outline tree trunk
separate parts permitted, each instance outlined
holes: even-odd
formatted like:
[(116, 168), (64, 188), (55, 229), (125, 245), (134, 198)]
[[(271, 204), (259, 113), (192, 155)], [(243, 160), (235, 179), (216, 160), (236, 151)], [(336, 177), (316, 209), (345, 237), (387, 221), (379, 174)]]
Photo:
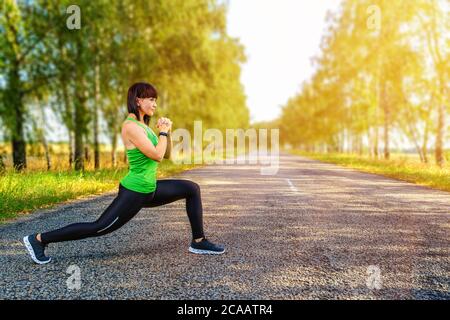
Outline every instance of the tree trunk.
[(0, 174), (3, 174), (4, 173), (6, 168), (5, 169), (4, 158), (4, 154), (2, 150), (0, 153)]
[(371, 157), (373, 157), (373, 144), (372, 133), (373, 129), (370, 127), (369, 126), (367, 133), (366, 131), (366, 135), (368, 143), (367, 148), (368, 146), (368, 155)]
[[(442, 55), (439, 40), (439, 30), (438, 26), (440, 22), (438, 20), (438, 3), (434, 1), (429, 4), (431, 4), (430, 25), (423, 24), (426, 35), (427, 42), (431, 57), (432, 57), (434, 66), (437, 76), (437, 80), (439, 87), (439, 96), (437, 97), (438, 109), (437, 111), (438, 115), (436, 132), (435, 155), (436, 164), (442, 167), (445, 161), (443, 149), (444, 145), (443, 141), (445, 137), (445, 111), (446, 88), (448, 80), (447, 73), (448, 66), (447, 65), (446, 57)], [(443, 24), (446, 20), (441, 20)]]
[(407, 124), (408, 130), (414, 145), (416, 149), (416, 151), (419, 155), (420, 159), (421, 162), (425, 163), (425, 158), (423, 154), (423, 151), (419, 144), (419, 139), (418, 141), (417, 135), (415, 131), (415, 127), (413, 127), (412, 123), (413, 123), (411, 118), (408, 117), (406, 123), (407, 121)]
[(83, 137), (82, 132), (79, 132), (83, 129), (82, 128), (79, 122), (79, 116), (80, 118), (79, 112), (76, 112), (75, 127), (75, 144), (74, 159), (75, 169), (76, 171), (83, 170), (84, 170), (83, 151)]
[(86, 123), (86, 119), (88, 111), (86, 109), (86, 102), (88, 97), (86, 79), (87, 66), (83, 60), (84, 52), (86, 50), (82, 38), (77, 38), (76, 47), (76, 61), (79, 62), (79, 66), (76, 70), (75, 77), (74, 121), (75, 147), (74, 162), (76, 171), (84, 170), (84, 163), (83, 159), (84, 147), (84, 141), (83, 139), (86, 134), (87, 128)]
[(375, 158), (378, 159), (379, 155), (379, 130), (378, 126), (375, 127), (374, 142), (374, 146), (373, 153)]
[(86, 163), (89, 163), (90, 161), (90, 150), (88, 145), (86, 143), (84, 146), (84, 155)]
[(19, 68), (16, 64), (10, 74), (10, 89), (8, 93), (11, 100), (9, 107), (13, 110), (11, 115), (12, 133), (12, 142), (13, 164), (15, 170), (21, 171), (27, 167), (26, 159), (26, 144), (24, 136), (24, 130), (23, 126), (25, 109), (23, 103), (23, 96), (20, 90), (21, 86), (19, 74)]
[(75, 133), (74, 131), (75, 137), (75, 149), (74, 156), (75, 170), (79, 171), (80, 170), (84, 170), (84, 163), (83, 159), (84, 147), (83, 134), (85, 130), (85, 100), (86, 102), (84, 88), (85, 87), (81, 86), (82, 87), (77, 89), (76, 97), (75, 110)]
[(3, 149), (3, 147), (0, 147), (0, 174), (2, 174), (6, 171), (6, 167), (4, 162), (6, 157), (6, 153)]
[(422, 163), (425, 163), (425, 158), (423, 154), (423, 150), (420, 145), (418, 136), (419, 134), (415, 124), (416, 122), (410, 108), (411, 107), (405, 94), (401, 88), (402, 92), (401, 93), (403, 97), (404, 111), (405, 109), (404, 118), (406, 119), (400, 119), (400, 124), (403, 130), (409, 137), (412, 141)]
[(45, 130), (45, 123), (46, 123), (45, 119), (45, 115), (43, 106), (42, 106), (40, 97), (38, 97), (38, 101), (37, 101), (40, 113), (40, 123), (41, 129), (37, 129), (39, 130), (39, 139), (42, 144), (44, 149), (47, 166), (47, 170), (51, 170), (51, 157), (49, 151), (48, 144), (46, 139)]
[(387, 85), (385, 81), (383, 81), (380, 94), (381, 94), (380, 100), (382, 105), (382, 109), (384, 114), (384, 133), (383, 131), (384, 137), (384, 158), (389, 161), (390, 155), (390, 139), (389, 135), (390, 127), (390, 116), (391, 116), (390, 112), (391, 112), (389, 104), (387, 101), (387, 90), (386, 85)]
[(358, 153), (361, 157), (362, 156), (364, 152), (363, 143), (363, 138), (362, 134), (358, 134)]
[[(69, 169), (73, 169), (74, 155), (74, 113), (68, 91), (68, 82), (61, 72), (59, 80), (61, 90), (62, 100), (64, 103), (65, 110), (59, 110), (62, 111), (62, 115), (65, 124), (68, 130), (68, 137), (69, 165)], [(66, 49), (63, 45), (61, 41), (61, 34), (58, 37), (58, 45), (62, 60), (66, 59)]]
[(443, 139), (445, 130), (445, 107), (441, 100), (439, 104), (438, 109), (438, 121), (437, 126), (436, 141), (435, 154), (436, 164), (441, 167), (443, 167), (445, 160), (444, 162), (443, 143)]
[(68, 140), (69, 164), (69, 168), (72, 169), (74, 158), (74, 150), (73, 146), (74, 142), (74, 132), (73, 127), (74, 117), (73, 110), (70, 103), (66, 80), (64, 77), (60, 77), (59, 82), (60, 82), (61, 90), (60, 95), (62, 95), (62, 100), (66, 109), (62, 111), (62, 115), (65, 124), (68, 130)]
[(26, 145), (23, 133), (23, 121), (21, 112), (18, 110), (22, 108), (16, 105), (17, 110), (16, 114), (15, 123), (15, 129), (13, 133), (12, 143), (13, 155), (13, 163), (15, 170), (20, 171), (26, 168), (27, 164), (26, 163)]
[(116, 156), (117, 148), (117, 136), (115, 135), (114, 134), (112, 138), (112, 142), (111, 159), (113, 168), (115, 168), (117, 165), (117, 160)]
[(47, 166), (47, 170), (51, 170), (51, 157), (49, 151), (48, 144), (46, 140), (45, 135), (42, 135), (41, 144), (42, 142), (45, 151), (45, 155)]
[(74, 157), (73, 146), (73, 133), (71, 129), (69, 129), (69, 140), (68, 144), (69, 152), (69, 167), (71, 170), (72, 166)]
[(429, 162), (428, 157), (428, 139), (429, 135), (430, 119), (430, 115), (432, 107), (433, 99), (432, 99), (428, 108), (425, 121), (425, 127), (423, 140), (422, 147), (422, 152), (424, 160), (424, 163), (428, 163)]
[(338, 153), (343, 153), (344, 151), (344, 140), (343, 131), (341, 131), (338, 135)]
[(93, 139), (94, 149), (94, 169), (96, 170), (100, 168), (100, 154), (99, 150), (98, 131), (98, 110), (100, 110), (100, 73), (98, 59), (98, 54), (96, 58), (95, 75), (95, 106), (93, 112), (93, 131), (94, 135)]

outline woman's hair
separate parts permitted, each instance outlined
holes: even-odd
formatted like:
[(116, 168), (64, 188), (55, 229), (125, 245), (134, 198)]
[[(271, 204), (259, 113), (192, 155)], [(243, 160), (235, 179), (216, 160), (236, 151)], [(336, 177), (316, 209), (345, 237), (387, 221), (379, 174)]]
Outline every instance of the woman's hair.
[[(158, 96), (155, 87), (148, 83), (143, 82), (139, 82), (134, 84), (129, 88), (128, 93), (127, 102), (128, 112), (135, 114), (138, 121), (140, 121), (140, 117), (138, 109), (139, 108), (137, 104), (136, 98), (153, 98), (157, 99)], [(144, 115), (144, 124), (149, 125), (151, 117), (147, 115)]]

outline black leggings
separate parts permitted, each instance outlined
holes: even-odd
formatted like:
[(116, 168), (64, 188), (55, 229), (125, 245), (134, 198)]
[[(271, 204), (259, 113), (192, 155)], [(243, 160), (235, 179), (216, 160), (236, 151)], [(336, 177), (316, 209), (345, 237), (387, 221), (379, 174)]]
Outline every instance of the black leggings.
[(88, 223), (75, 223), (53, 231), (47, 232), (41, 234), (41, 240), (44, 244), (74, 240), (105, 235), (118, 229), (130, 220), (144, 207), (155, 207), (170, 203), (182, 199), (186, 199), (186, 208), (194, 239), (200, 238), (204, 237), (202, 215), (202, 206), (200, 188), (198, 184), (189, 180), (169, 179), (157, 180), (157, 187), (155, 191), (147, 194), (132, 191), (119, 184), (119, 191), (117, 196), (108, 207), (96, 221)]

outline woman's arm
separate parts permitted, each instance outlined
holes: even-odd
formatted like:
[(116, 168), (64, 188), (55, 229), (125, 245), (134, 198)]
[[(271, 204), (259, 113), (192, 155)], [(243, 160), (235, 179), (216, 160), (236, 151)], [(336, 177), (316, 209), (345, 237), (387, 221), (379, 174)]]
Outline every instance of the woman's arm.
[(157, 122), (156, 127), (161, 130), (163, 126), (169, 126), (165, 128), (164, 132), (167, 132), (168, 136), (167, 137), (167, 146), (166, 151), (164, 155), (164, 159), (170, 159), (171, 155), (171, 151), (173, 146), (172, 143), (171, 132), (172, 122), (169, 118), (163, 117), (161, 117)]
[(158, 143), (155, 147), (148, 138), (146, 134), (137, 124), (132, 123), (128, 123), (124, 125), (124, 130), (126, 130), (126, 135), (129, 140), (145, 155), (151, 159), (156, 161), (161, 162), (166, 152), (167, 146), (167, 138), (161, 135)]
[(164, 159), (170, 159), (171, 155), (171, 151), (173, 146), (172, 144), (172, 140), (170, 130), (168, 133), (167, 140), (167, 144), (166, 151), (164, 155)]

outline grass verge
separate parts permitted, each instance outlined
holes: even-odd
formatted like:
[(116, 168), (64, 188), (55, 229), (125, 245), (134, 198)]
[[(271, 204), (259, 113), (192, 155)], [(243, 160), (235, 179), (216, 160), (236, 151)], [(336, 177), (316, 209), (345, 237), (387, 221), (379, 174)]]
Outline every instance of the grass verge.
[(437, 189), (445, 191), (450, 191), (450, 167), (441, 168), (433, 164), (423, 164), (404, 155), (395, 155), (392, 160), (384, 160), (349, 154), (322, 154), (310, 153), (294, 150), (287, 151), (292, 154), (304, 156), (313, 159), (329, 163), (337, 164), (346, 167), (356, 169), (360, 171), (377, 174)]

